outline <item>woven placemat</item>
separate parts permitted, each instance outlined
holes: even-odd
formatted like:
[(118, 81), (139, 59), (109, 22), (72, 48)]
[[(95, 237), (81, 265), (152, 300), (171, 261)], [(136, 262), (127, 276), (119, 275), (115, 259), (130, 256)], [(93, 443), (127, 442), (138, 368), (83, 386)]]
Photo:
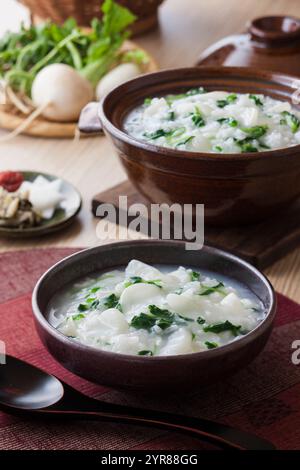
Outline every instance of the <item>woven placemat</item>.
[[(94, 385), (68, 372), (55, 362), (42, 345), (34, 329), (31, 308), (31, 292), (39, 276), (56, 261), (77, 250), (71, 249), (41, 249), (28, 251), (10, 252), (0, 255), (0, 339), (5, 341), (8, 353), (14, 355), (34, 364), (57, 376), (88, 395), (111, 402), (159, 409), (217, 420), (256, 434), (270, 440), (280, 449), (300, 449), (300, 366), (293, 365), (291, 359), (293, 341), (300, 338), (300, 306), (283, 296), (278, 294), (279, 305), (276, 326), (266, 348), (250, 366), (227, 380), (188, 394), (156, 397), (148, 397), (125, 393)], [(76, 422), (52, 422), (27, 420), (0, 413), (0, 449), (72, 449), (127, 450), (131, 449), (174, 450), (198, 449), (209, 448), (206, 444), (182, 435), (164, 432), (160, 430), (108, 423), (80, 421)]]

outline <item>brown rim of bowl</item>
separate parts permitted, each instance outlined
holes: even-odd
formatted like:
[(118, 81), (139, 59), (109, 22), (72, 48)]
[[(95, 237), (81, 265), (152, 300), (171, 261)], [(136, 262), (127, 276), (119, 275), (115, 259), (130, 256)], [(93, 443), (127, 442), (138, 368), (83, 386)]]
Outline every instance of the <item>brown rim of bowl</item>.
[[(98, 115), (103, 127), (109, 131), (113, 136), (121, 140), (142, 150), (149, 151), (157, 154), (179, 158), (205, 160), (209, 158), (220, 160), (259, 160), (267, 155), (271, 155), (275, 158), (283, 158), (288, 155), (293, 154), (297, 151), (300, 152), (300, 144), (288, 147), (256, 152), (234, 153), (226, 153), (222, 154), (210, 152), (192, 152), (185, 150), (179, 150), (158, 146), (141, 141), (131, 136), (112, 123), (104, 110), (105, 107), (111, 98), (120, 93), (126, 93), (126, 88), (133, 85), (141, 80), (159, 76), (163, 78), (171, 73), (178, 74), (189, 71), (198, 71), (200, 75), (199, 80), (201, 80), (201, 72), (212, 73), (225, 74), (226, 77), (234, 76), (239, 77), (251, 79), (251, 77), (264, 79), (270, 83), (296, 89), (298, 88), (292, 86), (295, 82), (299, 83), (299, 77), (281, 73), (256, 69), (248, 67), (210, 67), (202, 66), (200, 67), (189, 67), (165, 70), (148, 74), (141, 75), (117, 87), (109, 93), (100, 101), (98, 109)], [(148, 96), (146, 92), (141, 94), (141, 99)], [(276, 79), (282, 81), (277, 84)], [(186, 88), (183, 83), (182, 88)]]
[(96, 251), (100, 248), (106, 249), (113, 246), (119, 247), (140, 244), (151, 245), (159, 243), (163, 244), (167, 243), (180, 248), (186, 243), (179, 241), (138, 240), (132, 241), (115, 242), (108, 245), (97, 246), (92, 248), (87, 248), (69, 256), (56, 263), (45, 272), (39, 279), (36, 284), (32, 294), (32, 308), (35, 319), (48, 333), (67, 346), (75, 347), (83, 352), (88, 351), (97, 351), (102, 355), (109, 357), (120, 357), (120, 359), (130, 362), (135, 361), (143, 362), (149, 360), (159, 362), (171, 360), (185, 360), (191, 358), (195, 358), (204, 354), (214, 357), (222, 356), (223, 353), (233, 348), (246, 345), (253, 340), (261, 328), (269, 324), (272, 324), (276, 313), (277, 302), (274, 288), (264, 274), (247, 262), (240, 258), (230, 253), (212, 246), (204, 245), (203, 249), (207, 252), (227, 258), (249, 270), (258, 277), (260, 281), (264, 283), (270, 299), (270, 305), (264, 319), (252, 330), (244, 336), (225, 345), (220, 346), (214, 349), (193, 353), (177, 355), (159, 356), (149, 356), (149, 357), (111, 352), (99, 349), (74, 341), (63, 334), (50, 324), (39, 308), (37, 301), (37, 294), (41, 284), (44, 282), (50, 272), (56, 267), (68, 260), (81, 256), (86, 252)]

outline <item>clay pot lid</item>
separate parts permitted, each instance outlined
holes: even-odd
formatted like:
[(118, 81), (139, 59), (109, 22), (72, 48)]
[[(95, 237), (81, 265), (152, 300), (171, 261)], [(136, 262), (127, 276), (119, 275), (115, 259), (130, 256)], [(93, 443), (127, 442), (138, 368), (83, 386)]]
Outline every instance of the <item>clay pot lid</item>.
[(263, 42), (270, 44), (276, 43), (289, 42), (295, 40), (300, 40), (300, 19), (290, 16), (264, 16), (252, 20), (248, 27), (248, 30), (251, 35), (252, 39), (256, 41)]

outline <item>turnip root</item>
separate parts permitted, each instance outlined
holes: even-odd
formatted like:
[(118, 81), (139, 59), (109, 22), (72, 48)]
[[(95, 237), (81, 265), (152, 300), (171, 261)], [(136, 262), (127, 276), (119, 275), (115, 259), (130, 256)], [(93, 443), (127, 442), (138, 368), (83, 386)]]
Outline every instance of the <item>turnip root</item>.
[(96, 88), (96, 96), (99, 101), (102, 98), (113, 89), (127, 81), (136, 77), (142, 73), (140, 69), (136, 64), (130, 63), (125, 63), (116, 67), (106, 74), (99, 82)]
[(77, 120), (83, 107), (89, 102), (93, 100), (94, 91), (90, 82), (80, 75), (76, 70), (69, 66), (64, 64), (52, 64), (42, 69), (36, 76), (33, 82), (31, 93), (33, 102), (36, 107), (42, 109), (41, 114), (49, 120), (67, 122), (71, 122)]

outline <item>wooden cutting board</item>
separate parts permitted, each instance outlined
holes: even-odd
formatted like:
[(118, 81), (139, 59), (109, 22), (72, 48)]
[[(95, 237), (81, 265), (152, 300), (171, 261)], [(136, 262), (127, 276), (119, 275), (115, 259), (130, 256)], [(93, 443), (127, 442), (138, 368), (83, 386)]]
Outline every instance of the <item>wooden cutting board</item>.
[[(205, 243), (211, 245), (227, 250), (241, 257), (261, 269), (266, 268), (295, 248), (300, 245), (300, 200), (279, 217), (278, 216), (255, 225), (240, 227), (221, 228), (219, 227), (205, 227)], [(143, 198), (134, 188), (128, 180), (104, 192), (98, 194), (93, 198), (92, 205), (93, 214), (96, 215), (97, 207), (103, 203), (110, 203), (114, 205), (118, 214), (119, 195), (128, 196), (128, 206), (135, 203), (142, 203), (149, 207), (150, 203)]]

